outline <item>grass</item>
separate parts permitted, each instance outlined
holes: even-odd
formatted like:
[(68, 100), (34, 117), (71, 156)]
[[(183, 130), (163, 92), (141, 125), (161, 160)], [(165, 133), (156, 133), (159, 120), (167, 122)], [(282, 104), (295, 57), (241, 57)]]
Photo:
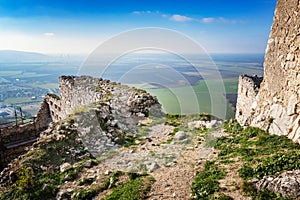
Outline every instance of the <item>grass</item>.
[(198, 174), (196, 176), (192, 184), (192, 194), (194, 197), (194, 199), (203, 199), (203, 200), (207, 199), (211, 199), (213, 198), (215, 193), (219, 191), (220, 189), (218, 181), (219, 180), (225, 176), (224, 172), (215, 165), (214, 161), (207, 161), (205, 164), (204, 170), (203, 170)]
[(147, 195), (148, 192), (150, 192), (151, 186), (155, 180), (154, 179), (153, 177), (145, 175), (141, 175), (133, 173), (131, 175), (129, 172), (129, 181), (128, 181), (113, 189), (112, 193), (104, 198), (103, 200), (129, 200), (127, 199), (134, 200), (145, 199)]
[(27, 86), (33, 87), (31, 88), (35, 88), (50, 89), (57, 89), (59, 88), (59, 84), (57, 83), (45, 83), (35, 82), (37, 83), (27, 84)]
[[(215, 147), (219, 152), (216, 160), (219, 164), (216, 166), (233, 169), (235, 174), (243, 179), (243, 183), (239, 187), (241, 188), (243, 195), (250, 196), (254, 199), (284, 199), (286, 198), (268, 191), (257, 191), (253, 184), (251, 183), (251, 179), (256, 178), (262, 179), (265, 176), (279, 174), (285, 171), (300, 169), (300, 152), (299, 145), (294, 143), (285, 136), (270, 135), (265, 131), (251, 127), (243, 128), (236, 121), (228, 122), (228, 121), (224, 123), (224, 129), (229, 135), (225, 137), (218, 138), (215, 142)], [(215, 191), (215, 196), (219, 194), (221, 191)]]
[(153, 183), (154, 179), (146, 174), (128, 173), (121, 172), (117, 171), (107, 177), (101, 185), (93, 186), (88, 188), (84, 188), (75, 192), (73, 199), (76, 200), (87, 200), (92, 199), (98, 194), (107, 190), (111, 190), (110, 194), (103, 198), (103, 200), (126, 200), (128, 199), (133, 200), (144, 199), (150, 190)]
[[(82, 170), (86, 161), (85, 159), (92, 159), (89, 157), (81, 160), (65, 152), (69, 152), (71, 147), (77, 149), (81, 149), (79, 156), (85, 154), (83, 147), (76, 139), (76, 132), (73, 130), (65, 129), (68, 133), (67, 137), (63, 137), (59, 141), (54, 138), (47, 142), (39, 144), (38, 148), (25, 154), (23, 159), (14, 161), (14, 166), (16, 166), (14, 173), (15, 180), (13, 181), (8, 189), (0, 193), (0, 199), (39, 199), (42, 197), (46, 199), (52, 199), (56, 197), (59, 187), (64, 181), (67, 176), (69, 180), (74, 180)], [(77, 165), (64, 172), (57, 170), (51, 171), (43, 171), (41, 166), (49, 168), (55, 166), (59, 166), (66, 162), (71, 164), (77, 163)], [(92, 162), (96, 162), (94, 159)]]

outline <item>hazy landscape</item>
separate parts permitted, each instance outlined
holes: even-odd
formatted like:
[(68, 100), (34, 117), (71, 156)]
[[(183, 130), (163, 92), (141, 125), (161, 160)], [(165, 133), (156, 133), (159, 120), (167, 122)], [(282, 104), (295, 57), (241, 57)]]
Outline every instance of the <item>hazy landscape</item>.
[[(162, 104), (164, 109), (168, 113), (180, 113), (182, 107), (188, 106), (192, 111), (194, 109), (190, 105), (194, 103), (187, 92), (189, 89), (195, 93), (200, 111), (210, 113), (211, 103), (206, 81), (214, 82), (223, 81), (228, 102), (227, 109), (227, 118), (234, 117), (233, 109), (236, 101), (237, 85), (238, 76), (241, 74), (255, 74), (262, 75), (263, 71), (263, 54), (211, 54), (212, 62), (208, 63), (203, 61), (200, 57), (194, 56), (192, 62), (198, 65), (192, 66), (178, 56), (167, 54), (140, 54), (138, 55), (131, 55), (123, 57), (112, 64), (103, 74), (103, 78), (127, 84), (144, 89), (156, 96)], [(43, 98), (48, 93), (59, 93), (58, 82), (59, 75), (77, 75), (82, 67), (84, 67), (84, 57), (56, 56), (48, 56), (43, 54), (11, 51), (0, 51), (0, 86), (1, 90), (0, 103), (2, 107), (1, 112), (1, 121), (4, 122), (14, 119), (14, 114), (11, 109), (4, 107), (9, 105), (20, 106), (28, 118), (33, 117), (36, 113)], [(213, 76), (216, 71), (212, 69), (214, 64), (216, 65), (223, 79), (224, 80), (204, 80), (203, 73), (207, 78), (210, 73)], [(180, 105), (176, 96), (183, 96), (185, 105)]]
[(136, 0), (112, 1), (45, 1), (28, 0), (24, 1), (0, 1), (0, 200), (38, 200), (42, 199), (73, 200), (213, 200), (277, 200), (300, 199), (300, 46), (299, 22), (300, 0), (207, 1), (191, 0), (156, 1)]

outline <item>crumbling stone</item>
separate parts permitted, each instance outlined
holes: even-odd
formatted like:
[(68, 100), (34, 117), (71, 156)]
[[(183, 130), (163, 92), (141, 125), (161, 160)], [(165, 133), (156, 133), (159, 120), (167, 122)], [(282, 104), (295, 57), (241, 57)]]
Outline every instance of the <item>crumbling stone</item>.
[(244, 75), (240, 76), (239, 81), (238, 95), (236, 111), (236, 118), (240, 124), (254, 126), (268, 131), (272, 134), (280, 135), (284, 135), (296, 142), (300, 142), (300, 110), (298, 105), (300, 105), (300, 47), (300, 36), (299, 32), (300, 28), (300, 20), (299, 16), (300, 10), (300, 2), (297, 0), (278, 0), (275, 13), (274, 21), (266, 52), (264, 64), (264, 76), (263, 80), (256, 76), (250, 76)]

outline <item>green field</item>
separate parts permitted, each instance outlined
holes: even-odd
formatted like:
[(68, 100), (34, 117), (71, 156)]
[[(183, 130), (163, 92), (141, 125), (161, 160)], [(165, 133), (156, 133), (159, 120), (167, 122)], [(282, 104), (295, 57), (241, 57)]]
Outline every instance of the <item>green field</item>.
[(59, 84), (57, 83), (48, 83), (42, 84), (39, 82), (33, 82), (35, 83), (27, 84), (25, 85), (32, 88), (36, 88), (47, 89), (48, 91), (48, 93), (55, 93), (55, 90), (59, 88)]
[(0, 76), (4, 76), (8, 77), (20, 74), (23, 72), (19, 70), (11, 71), (2, 71), (1, 69), (0, 74)]
[[(225, 99), (224, 93), (222, 93), (222, 89), (218, 90), (218, 87), (220, 83), (219, 81), (211, 80), (206, 82), (201, 80), (198, 85), (194, 86), (190, 86), (174, 88), (146, 89), (147, 91), (153, 95), (157, 96), (158, 100), (163, 106), (164, 111), (168, 113), (179, 114), (179, 113), (184, 114), (207, 113), (212, 113), (211, 104), (212, 106), (211, 100), (212, 98), (214, 102), (213, 106), (214, 110), (214, 114), (219, 117), (222, 117), (222, 109), (226, 108), (226, 118), (234, 117), (234, 113), (230, 105)], [(237, 93), (237, 79), (225, 79), (223, 81), (226, 93), (231, 94)], [(210, 85), (214, 90), (209, 92), (207, 85)]]
[(41, 74), (33, 72), (25, 72), (27, 73), (22, 73), (11, 76), (11, 78), (30, 78), (43, 77), (51, 75), (49, 74)]
[(19, 105), (21, 104), (28, 103), (41, 102), (41, 100), (33, 100), (29, 97), (17, 97), (13, 98), (9, 98), (5, 99), (4, 104), (19, 104)]

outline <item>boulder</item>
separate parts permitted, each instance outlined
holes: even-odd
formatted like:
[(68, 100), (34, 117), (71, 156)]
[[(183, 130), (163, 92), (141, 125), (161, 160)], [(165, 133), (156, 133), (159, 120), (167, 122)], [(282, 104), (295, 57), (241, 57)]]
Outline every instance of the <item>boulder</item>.
[(267, 189), (275, 193), (278, 193), (288, 198), (295, 199), (300, 197), (300, 170), (296, 170), (294, 171), (288, 171), (276, 176), (266, 176), (262, 179), (256, 183), (256, 188), (257, 186), (258, 190), (263, 190)]
[(72, 165), (69, 163), (62, 163), (64, 164), (60, 165), (60, 172), (62, 172), (62, 173), (72, 168)]
[(187, 138), (188, 138), (188, 136), (185, 132), (181, 131), (179, 131), (175, 134), (174, 138), (178, 140), (183, 140)]

